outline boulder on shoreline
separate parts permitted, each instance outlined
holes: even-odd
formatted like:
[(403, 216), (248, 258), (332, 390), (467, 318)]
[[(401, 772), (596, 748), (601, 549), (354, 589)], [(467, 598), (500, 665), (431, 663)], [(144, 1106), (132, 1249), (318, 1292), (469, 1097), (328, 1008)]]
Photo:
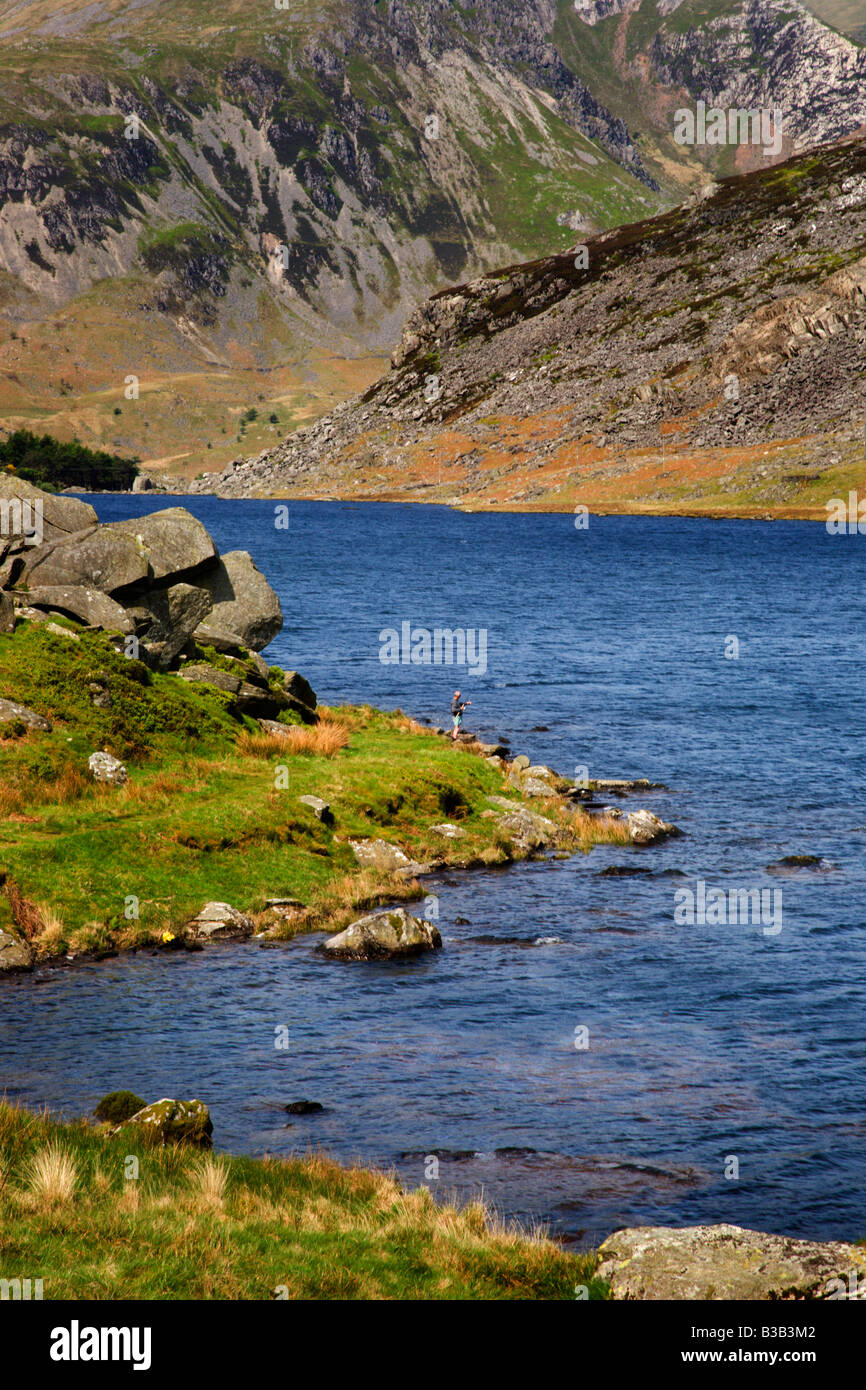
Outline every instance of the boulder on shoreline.
[(209, 940), (221, 940), (242, 938), (252, 935), (256, 926), (250, 917), (224, 902), (213, 901), (206, 904), (198, 915), (187, 924), (188, 929), (195, 938)]
[(33, 951), (27, 942), (0, 928), (0, 973), (32, 970), (34, 962)]
[(411, 878), (419, 874), (429, 873), (433, 869), (431, 865), (412, 860), (399, 847), (381, 839), (350, 840), (349, 844), (359, 865), (364, 868), (394, 873), (401, 877)]
[(758, 1300), (846, 1298), (851, 1288), (861, 1287), (866, 1273), (866, 1248), (840, 1242), (813, 1242), (751, 1230), (728, 1224), (682, 1228), (654, 1227), (627, 1228), (611, 1235), (599, 1248), (602, 1261), (595, 1275), (610, 1282), (612, 1298), (634, 1300)]
[[(5, 474), (0, 481), (0, 498), (16, 499), (22, 523), (0, 550), (0, 591), (9, 593), (32, 609), (59, 613), (107, 631), (137, 636), (147, 662), (164, 670), (174, 668), (182, 650), (193, 640), (241, 658), (266, 646), (282, 628), (282, 613), (277, 595), (246, 551), (232, 551), (221, 557), (206, 527), (184, 507), (172, 507), (130, 519), (100, 524), (91, 505), (56, 496)], [(305, 680), (291, 672), (297, 689), (286, 690), (286, 701), (298, 700), (306, 711), (316, 698)], [(5, 624), (11, 622), (7, 599), (1, 606)]]
[(370, 914), (361, 918), (323, 944), (322, 950), (334, 959), (366, 961), (412, 957), (421, 953), (441, 948), (441, 937), (436, 926), (424, 919), (415, 918), (401, 907)]
[(199, 1100), (181, 1101), (170, 1098), (164, 1098), (142, 1108), (119, 1126), (117, 1132), (129, 1126), (133, 1126), (152, 1136), (162, 1144), (190, 1145), (208, 1149), (212, 1147), (213, 1126), (208, 1107)]

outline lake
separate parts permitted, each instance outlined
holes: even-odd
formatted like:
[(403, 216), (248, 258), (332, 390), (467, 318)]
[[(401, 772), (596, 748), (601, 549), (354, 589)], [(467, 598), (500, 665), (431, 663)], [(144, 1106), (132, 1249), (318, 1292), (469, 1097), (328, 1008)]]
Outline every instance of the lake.
[[(341, 1158), (381, 1163), (442, 1196), (481, 1192), (507, 1216), (543, 1221), (568, 1242), (591, 1244), (623, 1224), (725, 1222), (818, 1238), (866, 1236), (866, 896), (864, 536), (829, 536), (823, 524), (594, 516), (582, 531), (570, 515), (466, 515), (442, 507), (292, 502), (279, 530), (273, 502), (109, 496), (90, 498), (104, 521), (183, 504), (205, 522), (221, 549), (248, 549), (280, 595), (286, 625), (266, 655), (308, 677), (323, 702), (372, 702), (445, 725), (455, 685), (473, 700), (466, 726), (573, 776), (650, 778), (671, 788), (628, 800), (680, 825), (685, 835), (647, 850), (601, 846), (587, 855), (434, 879), (444, 950), (405, 964), (332, 965), (315, 954), (316, 937), (265, 949), (254, 941), (193, 955), (139, 955), (0, 981), (0, 1045), (6, 1094), (24, 1103), (82, 1115), (108, 1090), (202, 1098), (211, 1106), (217, 1150), (285, 1155), (321, 1146)], [(404, 624), (486, 633), (486, 670), (380, 661), (381, 633)], [(676, 919), (678, 892), (709, 888), (780, 891), (780, 925)], [(301, 1097), (322, 1102), (323, 1114), (288, 1117), (282, 1107)], [(767, 869), (791, 855), (815, 856), (811, 866)], [(289, 1028), (289, 1049), (274, 1047), (280, 1026)], [(641, 872), (606, 876), (611, 865)]]

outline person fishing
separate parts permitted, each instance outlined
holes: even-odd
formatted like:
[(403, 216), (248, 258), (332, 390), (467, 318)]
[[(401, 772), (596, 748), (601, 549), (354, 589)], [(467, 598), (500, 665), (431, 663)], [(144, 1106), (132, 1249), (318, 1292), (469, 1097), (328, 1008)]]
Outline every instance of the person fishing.
[(451, 713), (453, 720), (452, 740), (456, 741), (462, 725), (464, 710), (471, 705), (471, 700), (461, 701), (461, 691), (455, 690), (451, 705)]

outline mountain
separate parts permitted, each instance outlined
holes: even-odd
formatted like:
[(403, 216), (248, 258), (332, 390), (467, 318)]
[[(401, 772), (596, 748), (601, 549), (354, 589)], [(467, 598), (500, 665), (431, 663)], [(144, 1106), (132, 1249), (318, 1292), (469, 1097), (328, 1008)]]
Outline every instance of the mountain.
[(431, 293), (501, 266), (562, 251), (576, 239), (651, 216), (718, 175), (769, 163), (762, 146), (682, 146), (674, 135), (676, 109), (705, 100), (782, 110), (778, 156), (851, 133), (862, 123), (866, 53), (789, 0), (477, 0), (470, 7), (443, 0), (224, 0), (217, 10), (200, 0), (10, 0), (0, 20), (0, 339), (0, 413), (6, 428), (37, 427), (99, 447), (132, 452), (189, 475), (266, 445), (375, 381), (408, 313)]
[(584, 246), (486, 275), (433, 296), (409, 317), (389, 372), (356, 401), (347, 402), (279, 447), (234, 467), (218, 483), (223, 495), (350, 496), (523, 508), (667, 511), (746, 515), (826, 516), (825, 502), (866, 484), (864, 405), (866, 382), (866, 136), (858, 135), (763, 170), (722, 180), (670, 212), (589, 238)]

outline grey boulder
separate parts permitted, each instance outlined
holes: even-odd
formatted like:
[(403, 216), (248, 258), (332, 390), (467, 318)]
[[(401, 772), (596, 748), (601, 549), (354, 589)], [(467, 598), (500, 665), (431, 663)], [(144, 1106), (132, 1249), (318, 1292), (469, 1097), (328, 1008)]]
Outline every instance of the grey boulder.
[(103, 751), (97, 751), (92, 754), (88, 761), (88, 766), (93, 779), (102, 784), (120, 787), (128, 783), (128, 774), (124, 765), (115, 756)]
[(14, 632), (15, 620), (15, 613), (14, 604), (11, 596), (4, 592), (0, 592), (0, 633), (8, 634)]
[(250, 936), (256, 929), (251, 918), (224, 902), (215, 901), (207, 903), (197, 916), (187, 926), (195, 937), (207, 939), (229, 939)]
[(27, 555), (25, 577), (29, 588), (52, 586), (94, 587), (108, 594), (145, 580), (148, 572), (147, 560), (132, 538), (105, 526), (93, 527), (65, 539), (48, 543)]
[(29, 970), (33, 968), (33, 953), (29, 944), (12, 935), (0, 927), (0, 973), (24, 970)]
[[(97, 524), (97, 516), (93, 507), (76, 499), (48, 493), (26, 480), (3, 472), (0, 476), (0, 510), (3, 520), (3, 535), (27, 543), (28, 535), (32, 538), (36, 523), (41, 526), (40, 542), (47, 543), (70, 535)], [(40, 503), (41, 521), (35, 506), (36, 502)]]
[(22, 723), (28, 727), (45, 732), (50, 732), (52, 728), (50, 721), (29, 708), (15, 701), (0, 698), (0, 724), (18, 722)]
[(61, 613), (88, 625), (126, 634), (133, 632), (133, 624), (125, 609), (105, 593), (92, 587), (82, 586), (46, 586), (31, 588), (27, 595), (30, 607)]
[(231, 551), (222, 556), (216, 567), (202, 577), (201, 583), (207, 587), (212, 599), (212, 610), (209, 616), (209, 625), (224, 632), (237, 634), (246, 647), (258, 651), (267, 646), (282, 628), (283, 619), (279, 598), (246, 551)]
[(632, 843), (642, 845), (651, 843), (680, 833), (674, 824), (663, 822), (659, 817), (644, 809), (633, 812), (629, 813), (627, 821), (630, 838)]
[(105, 530), (124, 537), (131, 541), (147, 563), (150, 578), (156, 580), (190, 573), (218, 557), (216, 546), (203, 524), (183, 507), (170, 507), (130, 520), (107, 523)]
[(724, 1224), (681, 1228), (643, 1227), (618, 1230), (598, 1247), (602, 1261), (595, 1274), (609, 1282), (614, 1300), (776, 1300), (844, 1298), (852, 1287), (859, 1288), (866, 1273), (866, 1248), (845, 1243), (805, 1241)]
[(163, 589), (154, 589), (139, 599), (137, 605), (129, 610), (141, 639), (149, 663), (163, 669), (168, 669), (190, 639), (194, 631), (210, 611), (212, 600), (207, 588), (180, 583)]
[(441, 948), (441, 937), (437, 928), (432, 923), (410, 916), (402, 907), (370, 914), (358, 920), (326, 942), (323, 949), (331, 958), (360, 961), (404, 958)]

